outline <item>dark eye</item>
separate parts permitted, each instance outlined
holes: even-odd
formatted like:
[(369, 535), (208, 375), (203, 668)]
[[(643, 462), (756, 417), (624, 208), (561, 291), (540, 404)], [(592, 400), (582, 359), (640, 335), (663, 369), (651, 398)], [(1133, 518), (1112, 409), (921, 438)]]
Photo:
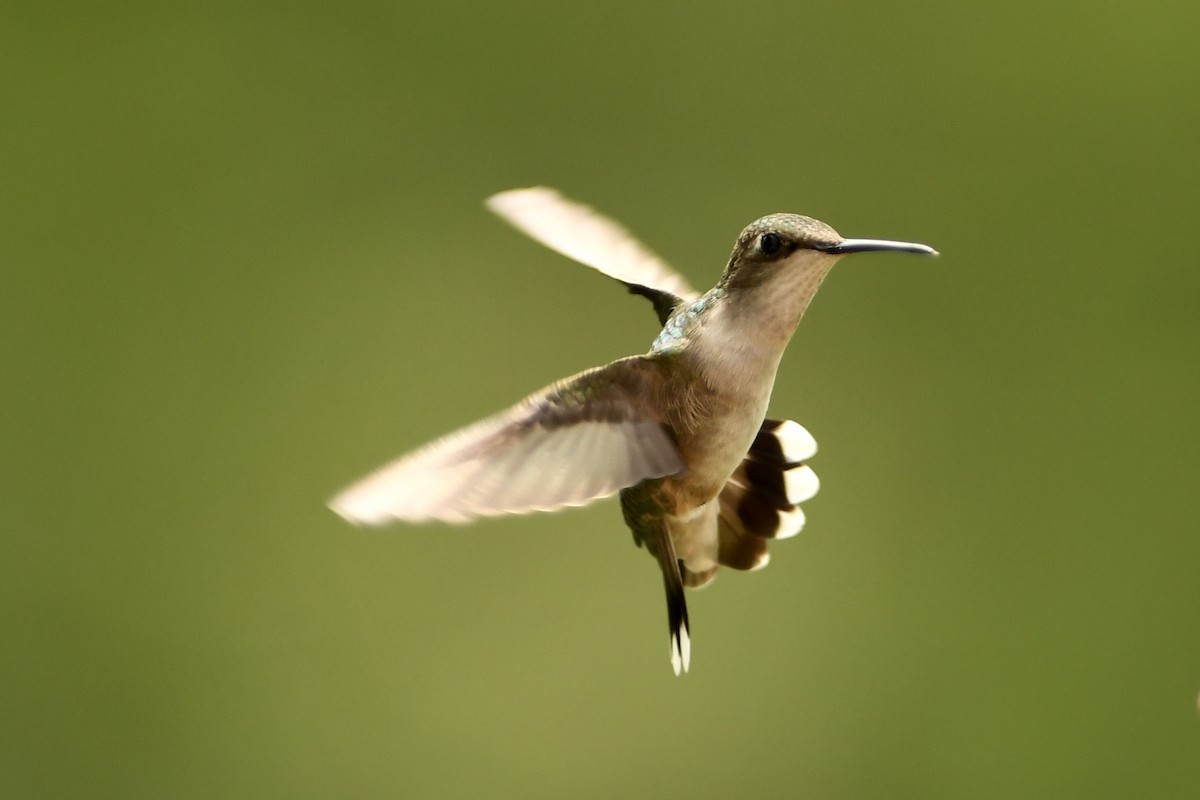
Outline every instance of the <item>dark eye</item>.
[(761, 234), (759, 245), (761, 252), (768, 256), (777, 254), (782, 249), (782, 241), (779, 235), (772, 232)]

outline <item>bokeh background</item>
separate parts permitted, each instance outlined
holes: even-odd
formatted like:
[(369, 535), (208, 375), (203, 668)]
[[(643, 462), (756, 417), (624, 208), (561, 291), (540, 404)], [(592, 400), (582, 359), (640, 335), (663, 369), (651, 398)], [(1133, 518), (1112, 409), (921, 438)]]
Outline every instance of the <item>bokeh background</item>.
[[(5, 385), (0, 423), (0, 795), (7, 797), (1093, 797), (1200, 798), (1200, 515), (1197, 510), (1200, 274), (1195, 241), (1200, 148), (1200, 5), (1178, 2), (816, 3), (420, 3), (114, 4), (107, 9), (17, 3), (0, 13), (0, 355)], [(814, 466), (824, 482), (803, 536), (775, 547), (773, 565), (757, 575), (726, 573), (692, 598), (693, 674), (671, 676), (657, 567), (633, 545), (612, 499), (583, 510), (449, 527), (353, 530), (323, 506), (334, 490), (395, 455), (504, 406), (558, 377), (648, 348), (656, 327), (644, 302), (513, 232), (481, 207), (488, 193), (529, 184), (551, 184), (623, 221), (700, 287), (716, 281), (737, 231), (757, 215), (786, 210), (818, 216), (846, 235), (924, 240), (943, 251), (939, 261), (883, 254), (844, 261), (825, 284), (784, 361), (772, 411), (804, 422), (823, 446)]]

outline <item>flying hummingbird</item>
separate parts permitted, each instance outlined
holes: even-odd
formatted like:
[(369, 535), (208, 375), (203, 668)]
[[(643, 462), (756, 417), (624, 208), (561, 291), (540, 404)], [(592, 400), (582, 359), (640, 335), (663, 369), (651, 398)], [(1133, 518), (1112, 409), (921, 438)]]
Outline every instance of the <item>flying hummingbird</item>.
[(352, 523), (377, 524), (394, 520), (463, 522), (475, 517), (579, 506), (616, 493), (635, 542), (657, 559), (665, 583), (672, 665), (676, 675), (690, 666), (690, 636), (684, 589), (707, 585), (722, 565), (741, 570), (761, 569), (769, 562), (768, 542), (797, 534), (806, 522), (799, 504), (816, 494), (820, 482), (805, 461), (816, 453), (815, 439), (798, 423), (765, 417), (782, 354), (823, 279), (842, 255), (870, 251), (897, 251), (936, 255), (927, 245), (874, 239), (845, 239), (821, 221), (793, 214), (774, 214), (757, 219), (739, 234), (721, 279), (703, 295), (614, 221), (545, 187), (505, 191), (485, 201), (505, 221), (552, 249), (622, 282), (630, 292), (650, 299), (662, 328), (647, 354), (623, 358), (554, 383), (503, 412), (440, 439), (384, 467), (336, 495), (329, 507)]

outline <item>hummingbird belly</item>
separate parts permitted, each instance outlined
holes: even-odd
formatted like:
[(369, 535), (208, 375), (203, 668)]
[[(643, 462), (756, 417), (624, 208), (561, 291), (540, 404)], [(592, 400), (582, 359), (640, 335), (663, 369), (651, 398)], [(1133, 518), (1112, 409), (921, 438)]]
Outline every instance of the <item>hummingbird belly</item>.
[(691, 572), (701, 573), (714, 569), (718, 564), (719, 543), (718, 532), (719, 496), (726, 483), (747, 453), (761, 425), (769, 399), (769, 392), (750, 396), (710, 396), (705, 403), (709, 414), (686, 435), (677, 437), (686, 468), (681, 475), (664, 479), (661, 491), (670, 500), (664, 520), (678, 557)]

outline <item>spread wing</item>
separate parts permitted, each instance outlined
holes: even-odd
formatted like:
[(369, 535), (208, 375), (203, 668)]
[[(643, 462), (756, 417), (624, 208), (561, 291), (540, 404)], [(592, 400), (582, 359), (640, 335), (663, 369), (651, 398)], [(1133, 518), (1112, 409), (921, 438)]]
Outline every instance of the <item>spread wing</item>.
[(619, 224), (589, 207), (567, 199), (553, 189), (544, 186), (506, 191), (492, 196), (486, 202), (487, 207), (515, 227), (551, 249), (603, 273), (625, 284), (631, 292), (645, 296), (651, 300), (663, 324), (678, 302), (694, 300), (699, 295), (683, 277), (637, 240)]
[(343, 491), (329, 503), (332, 509), (351, 522), (376, 525), (390, 520), (463, 522), (473, 517), (582, 505), (648, 479), (674, 474), (684, 465), (660, 412), (663, 381), (652, 359), (638, 355), (577, 375), (530, 396), (510, 409), (436, 441), (384, 467)]

